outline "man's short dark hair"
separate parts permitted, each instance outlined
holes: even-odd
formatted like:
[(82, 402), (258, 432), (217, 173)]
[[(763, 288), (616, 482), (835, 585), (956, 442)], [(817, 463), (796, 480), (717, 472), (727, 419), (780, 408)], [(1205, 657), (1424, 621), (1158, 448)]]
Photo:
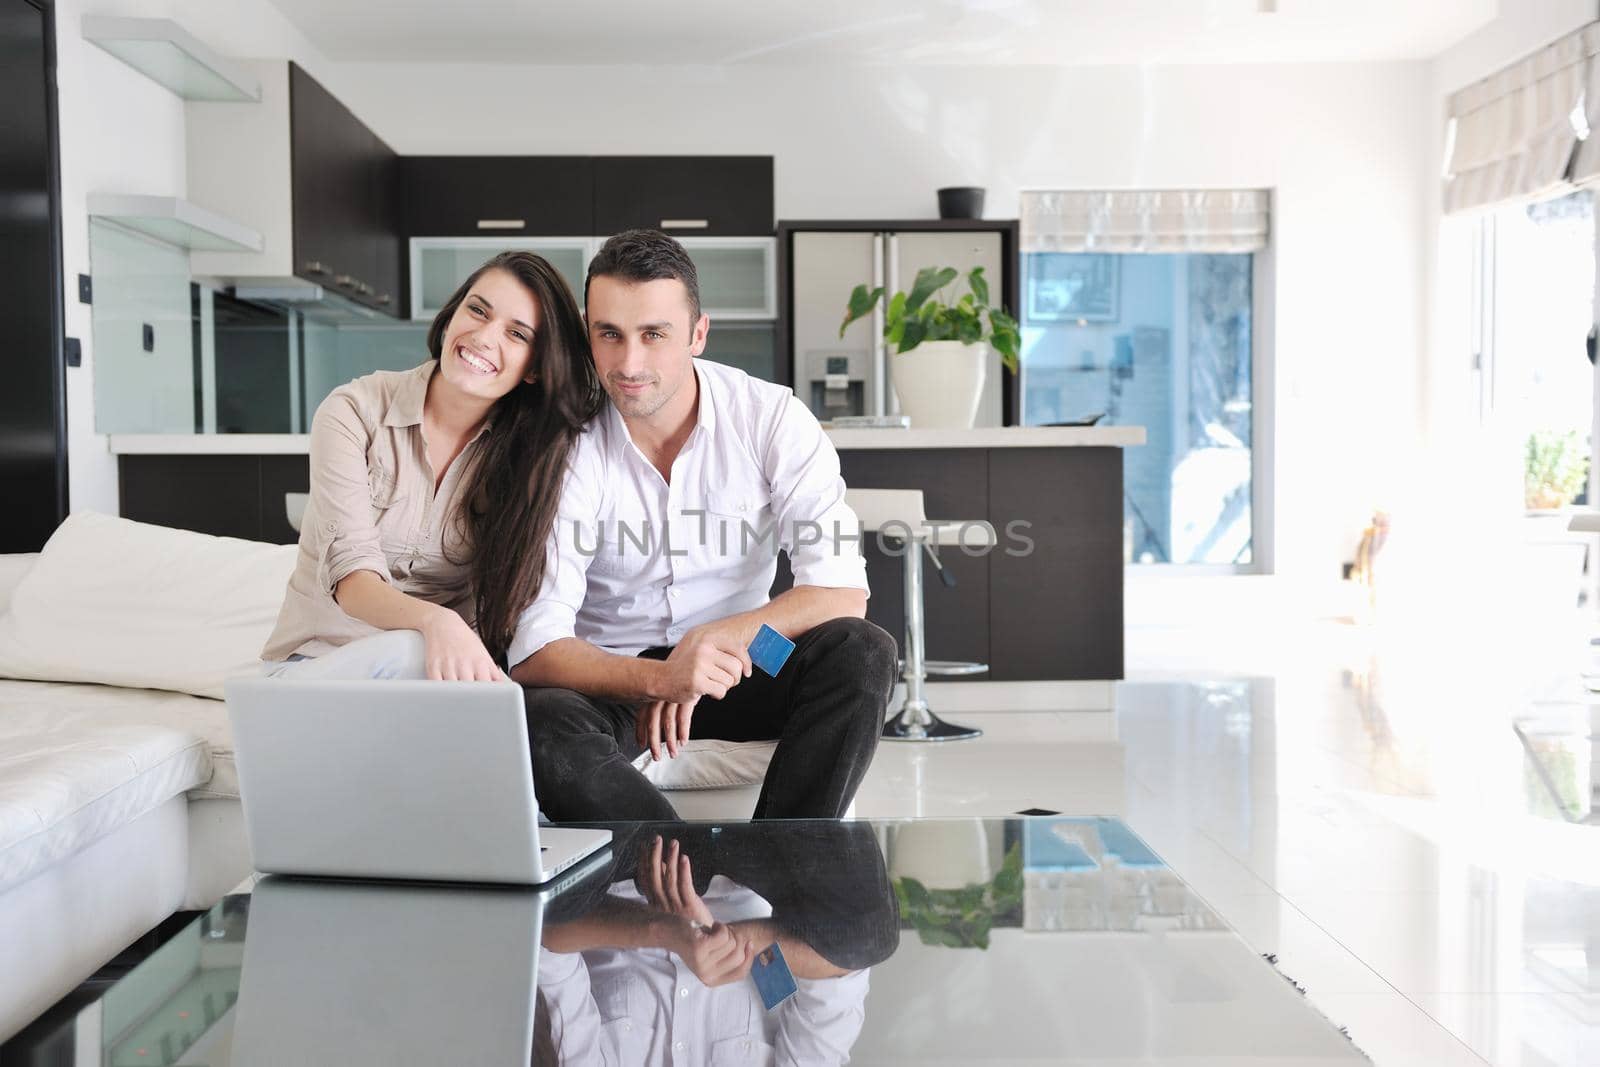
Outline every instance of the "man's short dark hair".
[(606, 241), (588, 266), (584, 294), (586, 307), (592, 281), (599, 276), (611, 277), (634, 283), (668, 279), (674, 279), (682, 283), (686, 291), (691, 312), (691, 327), (702, 315), (696, 267), (683, 246), (677, 241), (659, 230), (633, 229), (617, 234)]

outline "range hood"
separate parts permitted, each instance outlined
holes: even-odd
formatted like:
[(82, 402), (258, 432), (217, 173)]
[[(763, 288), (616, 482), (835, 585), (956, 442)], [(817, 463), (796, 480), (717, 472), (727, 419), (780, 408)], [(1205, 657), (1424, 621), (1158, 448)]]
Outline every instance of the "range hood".
[(253, 278), (216, 278), (207, 280), (217, 288), (229, 291), (236, 299), (271, 306), (281, 310), (299, 312), (306, 320), (332, 326), (410, 324), (355, 302), (339, 293), (296, 277), (272, 278)]

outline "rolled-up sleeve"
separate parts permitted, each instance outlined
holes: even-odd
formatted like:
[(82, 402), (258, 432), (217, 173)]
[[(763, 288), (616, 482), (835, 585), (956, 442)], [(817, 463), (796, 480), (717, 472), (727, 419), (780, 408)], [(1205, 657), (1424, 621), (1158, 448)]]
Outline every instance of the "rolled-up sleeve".
[(602, 472), (595, 461), (588, 436), (581, 438), (563, 482), (555, 524), (547, 541), (544, 578), (536, 599), (520, 615), (507, 654), (508, 665), (514, 667), (556, 640), (575, 636), (575, 623), (587, 591), (587, 571), (600, 541), (599, 516)]
[(318, 561), (318, 583), (330, 594), (342, 579), (359, 570), (371, 570), (387, 582), (392, 580), (374, 519), (367, 457), (368, 433), (351, 396), (341, 390), (329, 395), (316, 411), (310, 436), (310, 494), (301, 541), (309, 538), (312, 554)]
[(763, 464), (770, 488), (773, 515), (778, 524), (779, 542), (789, 557), (795, 585), (868, 589), (861, 544), (859, 519), (845, 501), (845, 488), (836, 451), (812, 413), (791, 393), (769, 437)]
[(589, 972), (581, 955), (577, 953), (555, 953), (541, 946), (536, 976), (538, 994), (542, 1002), (556, 1064), (598, 1064), (603, 1062), (601, 1017), (592, 992)]

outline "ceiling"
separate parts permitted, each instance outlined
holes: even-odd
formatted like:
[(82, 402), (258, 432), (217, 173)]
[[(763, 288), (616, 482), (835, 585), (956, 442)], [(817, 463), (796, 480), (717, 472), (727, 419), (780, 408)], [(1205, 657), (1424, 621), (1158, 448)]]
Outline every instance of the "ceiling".
[(759, 63), (1095, 64), (1350, 61), (1429, 58), (1493, 19), (1500, 0), (448, 0), (274, 0), (275, 5), (328, 57), (333, 60), (652, 65)]

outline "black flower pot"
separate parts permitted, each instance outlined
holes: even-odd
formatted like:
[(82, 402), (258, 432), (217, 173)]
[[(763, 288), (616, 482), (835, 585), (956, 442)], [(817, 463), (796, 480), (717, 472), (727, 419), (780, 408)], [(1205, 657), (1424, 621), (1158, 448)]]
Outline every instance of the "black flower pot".
[(937, 190), (940, 218), (945, 219), (982, 219), (985, 191), (983, 187), (946, 187)]

